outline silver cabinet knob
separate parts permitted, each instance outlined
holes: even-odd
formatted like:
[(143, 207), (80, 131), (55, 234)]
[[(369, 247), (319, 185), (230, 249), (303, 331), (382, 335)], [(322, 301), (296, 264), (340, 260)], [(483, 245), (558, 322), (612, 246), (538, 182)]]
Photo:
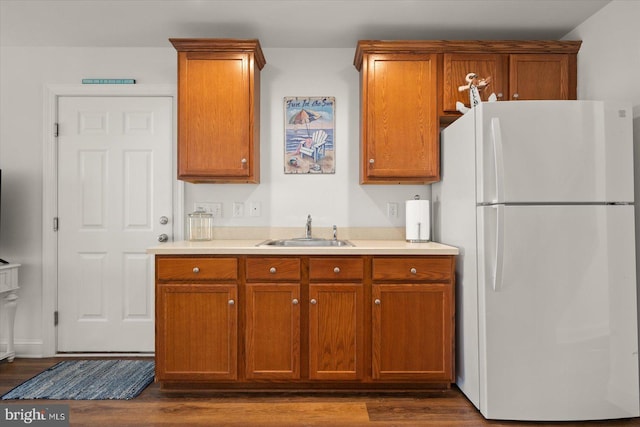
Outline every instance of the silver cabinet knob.
[(292, 304), (294, 305), (298, 305), (299, 302), (297, 298), (295, 298), (292, 300)]
[(375, 299), (374, 302), (374, 304), (379, 305), (381, 304), (381, 300), (379, 299)]
[(501, 92), (497, 94), (497, 98), (501, 99), (502, 97), (503, 99), (503, 93)]
[(241, 162), (243, 165), (247, 163), (247, 159), (246, 158), (243, 158), (242, 157)]
[(157, 238), (158, 242), (167, 242), (169, 239), (168, 235), (164, 233), (161, 233)]
[(335, 274), (336, 273), (337, 274), (341, 272), (339, 271), (341, 271), (339, 267), (335, 267), (333, 270)]
[(410, 271), (410, 273), (415, 275), (416, 273), (417, 275), (417, 269), (415, 268), (411, 268)]
[(315, 299), (311, 299), (310, 302), (312, 305), (316, 305), (317, 304), (317, 300)]
[(271, 267), (269, 270), (270, 273), (272, 274), (276, 273), (277, 269), (275, 267)]
[(231, 298), (228, 302), (229, 305), (231, 306), (235, 305), (235, 301), (232, 299)]
[(519, 94), (518, 93), (514, 93), (513, 95), (513, 99), (517, 99), (519, 98)]
[(372, 158), (368, 160), (370, 161), (369, 162), (370, 164), (374, 164), (375, 162), (376, 161)]
[(194, 272), (192, 273), (196, 273), (196, 274), (200, 272), (200, 271), (199, 267), (194, 267), (192, 271)]

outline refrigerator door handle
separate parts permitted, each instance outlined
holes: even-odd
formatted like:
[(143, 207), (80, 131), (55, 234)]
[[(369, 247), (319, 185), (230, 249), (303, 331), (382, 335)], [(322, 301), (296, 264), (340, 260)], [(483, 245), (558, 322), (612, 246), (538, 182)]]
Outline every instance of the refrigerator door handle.
[(493, 292), (498, 292), (502, 289), (504, 257), (505, 232), (504, 213), (504, 205), (497, 205), (492, 208), (496, 209), (496, 245), (493, 280)]
[(500, 122), (499, 118), (493, 117), (491, 120), (491, 132), (493, 145), (495, 168), (496, 199), (494, 202), (504, 202), (504, 170), (503, 147)]

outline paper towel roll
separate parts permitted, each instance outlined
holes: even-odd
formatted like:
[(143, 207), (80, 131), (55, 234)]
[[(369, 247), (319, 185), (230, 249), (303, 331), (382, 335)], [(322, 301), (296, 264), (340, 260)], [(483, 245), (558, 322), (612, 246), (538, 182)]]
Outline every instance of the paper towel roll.
[(426, 200), (406, 200), (406, 240), (410, 242), (426, 242), (430, 241), (430, 232), (431, 228), (430, 224), (430, 201)]

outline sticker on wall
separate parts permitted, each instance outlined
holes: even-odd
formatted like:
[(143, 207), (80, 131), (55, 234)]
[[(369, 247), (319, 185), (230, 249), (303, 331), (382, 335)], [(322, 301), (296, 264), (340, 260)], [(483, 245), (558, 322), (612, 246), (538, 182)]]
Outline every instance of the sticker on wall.
[(335, 173), (335, 142), (334, 135), (335, 123), (334, 119), (335, 107), (335, 97), (284, 97), (285, 125), (285, 139), (284, 170), (285, 174), (330, 174)]

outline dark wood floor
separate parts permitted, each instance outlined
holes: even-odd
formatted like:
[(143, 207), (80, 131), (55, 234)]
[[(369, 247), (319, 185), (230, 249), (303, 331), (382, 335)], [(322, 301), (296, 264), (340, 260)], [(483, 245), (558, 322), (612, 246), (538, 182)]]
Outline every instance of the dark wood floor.
[[(451, 427), (466, 426), (530, 426), (537, 425), (566, 427), (577, 426), (640, 426), (640, 418), (612, 421), (569, 423), (531, 423), (486, 421), (457, 389), (441, 392), (403, 395), (359, 394), (320, 395), (287, 393), (267, 394), (216, 394), (202, 395), (183, 393), (169, 395), (160, 391), (158, 384), (152, 384), (135, 399), (128, 401), (56, 401), (70, 405), (70, 421), (72, 426), (189, 426), (193, 425), (210, 426), (443, 426)], [(41, 359), (16, 359), (12, 364), (5, 361), (0, 362), (0, 395), (58, 362), (60, 358)], [(30, 402), (31, 401), (0, 401), (0, 407), (8, 405)]]

